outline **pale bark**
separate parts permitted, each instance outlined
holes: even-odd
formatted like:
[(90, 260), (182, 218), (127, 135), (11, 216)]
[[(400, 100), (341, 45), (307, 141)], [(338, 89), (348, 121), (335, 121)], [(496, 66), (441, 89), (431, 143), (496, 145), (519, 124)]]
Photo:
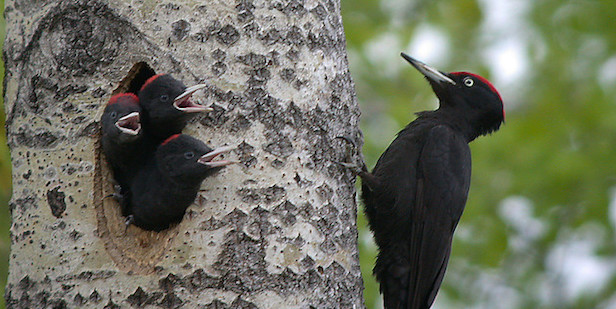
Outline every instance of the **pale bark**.
[[(345, 160), (347, 143), (336, 136), (349, 136), (361, 143), (358, 125), (359, 113), (348, 68), (338, 0), (328, 1), (83, 1), (6, 1), (7, 37), (4, 48), (6, 64), (5, 93), (8, 137), (13, 163), (13, 184), (10, 268), (6, 296), (9, 308), (99, 308), (103, 307), (226, 308), (343, 308), (362, 307), (362, 283), (358, 263), (354, 177), (335, 162)], [(203, 81), (210, 85), (201, 99), (212, 103), (216, 110), (191, 122), (185, 131), (213, 146), (238, 146), (228, 157), (242, 162), (205, 181), (196, 201), (180, 224), (160, 233), (145, 232), (131, 226), (126, 232), (116, 202), (102, 198), (111, 192), (110, 177), (98, 145), (100, 115), (110, 95), (137, 62), (145, 62), (158, 73), (170, 73), (190, 84)]]

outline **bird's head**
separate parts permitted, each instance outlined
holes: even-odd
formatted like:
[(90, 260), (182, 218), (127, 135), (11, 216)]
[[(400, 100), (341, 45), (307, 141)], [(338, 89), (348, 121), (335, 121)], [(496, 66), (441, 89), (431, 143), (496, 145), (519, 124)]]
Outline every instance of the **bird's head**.
[(101, 118), (103, 134), (109, 136), (113, 139), (119, 141), (120, 143), (133, 141), (141, 135), (140, 108), (137, 96), (131, 93), (123, 93), (112, 96), (110, 100), (109, 100)]
[(234, 161), (226, 160), (220, 160), (214, 161), (213, 159), (233, 149), (229, 147), (221, 147), (213, 150), (201, 141), (188, 135), (182, 134), (177, 134), (171, 136), (161, 143), (156, 152), (156, 158), (161, 172), (178, 182), (186, 183), (197, 183), (228, 165), (236, 163)]
[(476, 74), (465, 72), (457, 72), (445, 73), (431, 67), (403, 53), (402, 57), (406, 60), (425, 76), (431, 85), (440, 102), (440, 109), (448, 113), (452, 116), (467, 122), (472, 129), (471, 136), (473, 138), (496, 131), (505, 120), (505, 112), (502, 99), (495, 87), (486, 79)]
[(139, 93), (140, 104), (147, 113), (149, 118), (153, 120), (162, 119), (171, 120), (181, 118), (201, 112), (211, 111), (212, 108), (202, 105), (191, 100), (192, 95), (197, 91), (206, 87), (206, 84), (200, 84), (189, 87), (187, 87), (180, 81), (167, 74), (161, 74), (150, 77), (144, 84)]

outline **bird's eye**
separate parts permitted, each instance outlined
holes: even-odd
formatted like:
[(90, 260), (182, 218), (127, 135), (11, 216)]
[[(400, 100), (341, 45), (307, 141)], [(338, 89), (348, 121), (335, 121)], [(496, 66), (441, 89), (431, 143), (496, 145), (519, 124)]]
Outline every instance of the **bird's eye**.
[(168, 95), (161, 95), (160, 100), (163, 102), (167, 102), (169, 98)]
[(110, 117), (112, 118), (116, 118), (117, 117), (117, 113), (115, 112), (111, 112)]
[(194, 157), (194, 153), (191, 151), (184, 153), (184, 157), (187, 159), (192, 159)]
[(472, 87), (474, 84), (474, 80), (472, 78), (468, 77), (466, 78), (465, 78), (463, 82), (464, 82), (465, 86), (470, 87)]

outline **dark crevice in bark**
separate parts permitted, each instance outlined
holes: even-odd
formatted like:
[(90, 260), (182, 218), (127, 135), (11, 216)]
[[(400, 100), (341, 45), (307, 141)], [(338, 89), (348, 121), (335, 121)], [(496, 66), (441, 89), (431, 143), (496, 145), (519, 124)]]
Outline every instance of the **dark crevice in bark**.
[(113, 90), (112, 95), (115, 95), (121, 93), (133, 93), (137, 96), (139, 91), (147, 79), (156, 74), (155, 70), (149, 66), (146, 62), (139, 62), (134, 64), (124, 79), (121, 80), (117, 88)]

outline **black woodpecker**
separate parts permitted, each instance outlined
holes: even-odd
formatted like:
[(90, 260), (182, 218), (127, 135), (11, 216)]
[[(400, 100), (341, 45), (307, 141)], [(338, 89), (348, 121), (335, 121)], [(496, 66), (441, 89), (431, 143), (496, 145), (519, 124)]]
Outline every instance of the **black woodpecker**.
[(201, 112), (211, 111), (211, 108), (192, 101), (191, 97), (193, 93), (207, 86), (204, 84), (199, 84), (188, 88), (180, 81), (167, 74), (163, 75), (155, 75), (149, 78), (144, 84), (139, 92), (139, 100), (142, 110), (142, 120), (145, 133), (155, 146), (172, 135), (181, 133), (189, 120)]
[(150, 157), (143, 168), (134, 177), (131, 184), (131, 195), (130, 206), (132, 214), (128, 221), (145, 230), (160, 231), (168, 228), (170, 224), (176, 223), (181, 221), (187, 208), (194, 201), (203, 180), (220, 170), (225, 166), (236, 162), (225, 160), (212, 161), (214, 158), (223, 153), (228, 152), (232, 148), (224, 147), (213, 150), (199, 140), (184, 134), (176, 134), (168, 138), (159, 145), (155, 152), (154, 156)]
[(123, 215), (127, 215), (126, 201), (123, 197), (127, 197), (132, 176), (134, 176), (143, 160), (143, 156), (141, 144), (143, 140), (140, 118), (140, 106), (137, 96), (131, 93), (122, 93), (113, 96), (108, 102), (101, 118), (102, 130), (102, 135), (101, 140), (102, 150), (113, 173), (115, 181), (119, 186), (118, 194), (115, 195), (122, 206), (122, 211)]
[(379, 251), (374, 271), (387, 309), (428, 309), (433, 303), (442, 282), (449, 259), (454, 231), (463, 212), (468, 195), (471, 176), (471, 154), (468, 144), (476, 138), (498, 130), (505, 117), (503, 102), (498, 92), (490, 82), (475, 74), (464, 72), (443, 73), (403, 53), (402, 57), (425, 76), (439, 100), (438, 110), (419, 112), (417, 118), (403, 129), (381, 156), (371, 173), (365, 171), (358, 173), (362, 179), (362, 196), (370, 227), (374, 235)]

